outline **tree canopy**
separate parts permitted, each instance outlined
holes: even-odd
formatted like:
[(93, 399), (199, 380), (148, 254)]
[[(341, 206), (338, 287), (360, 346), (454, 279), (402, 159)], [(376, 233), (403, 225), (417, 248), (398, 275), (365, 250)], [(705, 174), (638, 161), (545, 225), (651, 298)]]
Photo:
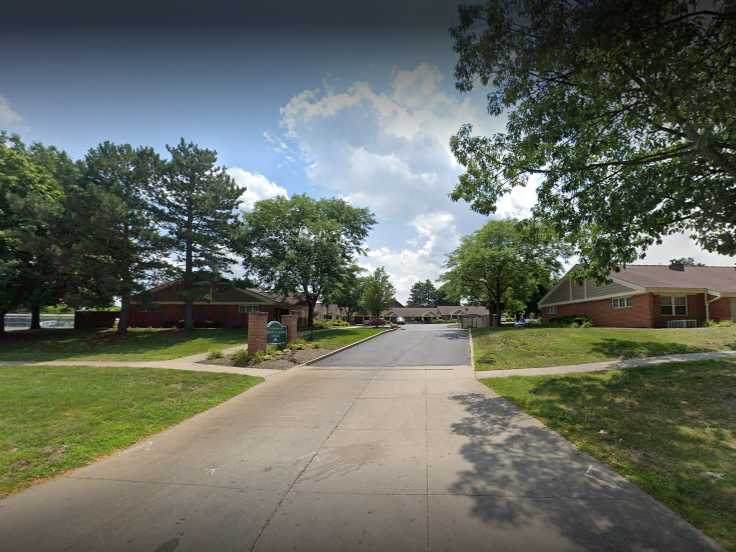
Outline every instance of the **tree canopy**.
[(432, 282), (428, 279), (425, 281), (416, 282), (410, 290), (410, 296), (407, 305), (411, 307), (436, 307), (438, 299), (437, 290)]
[(308, 305), (308, 325), (313, 326), (314, 307), (319, 299), (332, 292), (351, 274), (354, 255), (363, 253), (363, 243), (376, 219), (367, 209), (353, 207), (344, 201), (337, 199), (314, 199), (304, 195), (296, 195), (291, 198), (279, 197), (257, 202), (252, 211), (245, 214), (244, 226), (238, 238), (238, 252), (243, 256), (246, 273), (254, 276), (265, 285), (283, 293), (296, 292), (301, 293)]
[(223, 167), (217, 165), (217, 152), (186, 142), (183, 137), (176, 146), (166, 146), (172, 158), (166, 165), (163, 175), (163, 183), (157, 195), (158, 215), (164, 229), (173, 242), (172, 250), (178, 262), (182, 265), (182, 277), (185, 300), (185, 327), (190, 330), (193, 326), (193, 303), (198, 293), (197, 274), (218, 275), (228, 270), (234, 260), (230, 254), (239, 220), (237, 211), (244, 188), (237, 185)]
[(490, 115), (507, 114), (506, 131), (489, 136), (475, 136), (467, 124), (451, 140), (452, 151), (465, 170), (452, 194), (454, 200), (464, 199), (480, 212), (494, 213), (499, 198), (514, 188), (538, 180), (538, 202), (533, 213), (578, 246), (581, 263), (598, 276), (634, 259), (667, 234), (688, 231), (706, 250), (736, 254), (736, 117), (736, 5), (730, 0), (709, 2), (688, 0), (572, 2), (564, 0), (488, 0), (481, 5), (460, 7), (460, 24), (451, 31), (459, 58), (455, 70), (457, 88), (466, 92), (478, 84), (489, 85), (488, 108)]
[(518, 310), (536, 291), (539, 284), (549, 284), (562, 270), (561, 260), (567, 256), (568, 248), (557, 240), (544, 227), (514, 220), (491, 220), (483, 228), (463, 238), (459, 247), (448, 257), (447, 270), (441, 278), (467, 302), (485, 304), (493, 317), (493, 324), (497, 325), (503, 312), (509, 309)]
[(375, 317), (380, 317), (382, 312), (394, 302), (395, 288), (391, 282), (388, 275), (383, 267), (379, 267), (372, 273), (365, 278), (361, 300), (361, 305), (367, 312)]

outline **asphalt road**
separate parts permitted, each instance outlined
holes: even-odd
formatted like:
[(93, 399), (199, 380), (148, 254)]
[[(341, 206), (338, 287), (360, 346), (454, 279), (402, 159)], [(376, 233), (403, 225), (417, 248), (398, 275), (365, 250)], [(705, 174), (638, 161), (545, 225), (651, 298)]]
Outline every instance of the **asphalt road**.
[(469, 364), (469, 352), (468, 331), (445, 325), (433, 324), (409, 324), (396, 331), (387, 334), (313, 364), (317, 367), (370, 367), (383, 368), (400, 367), (457, 366)]

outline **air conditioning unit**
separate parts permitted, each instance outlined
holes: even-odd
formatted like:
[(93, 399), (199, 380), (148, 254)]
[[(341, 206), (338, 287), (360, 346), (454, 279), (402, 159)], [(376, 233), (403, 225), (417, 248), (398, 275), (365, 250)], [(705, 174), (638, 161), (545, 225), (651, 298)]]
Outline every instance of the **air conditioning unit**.
[(698, 327), (697, 320), (671, 320), (667, 322), (667, 328), (694, 328)]

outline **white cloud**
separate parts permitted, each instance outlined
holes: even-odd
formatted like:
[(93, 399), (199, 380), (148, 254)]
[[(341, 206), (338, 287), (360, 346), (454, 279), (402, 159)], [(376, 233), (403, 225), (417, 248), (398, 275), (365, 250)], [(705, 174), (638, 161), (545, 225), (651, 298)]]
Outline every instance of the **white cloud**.
[[(472, 212), (464, 202), (453, 203), (448, 196), (463, 169), (456, 162), (449, 148), (449, 139), (463, 123), (473, 123), (477, 132), (487, 134), (500, 129), (503, 122), (487, 115), (483, 94), (461, 96), (444, 84), (444, 76), (436, 66), (422, 64), (411, 70), (394, 70), (390, 84), (385, 91), (376, 90), (370, 83), (358, 82), (338, 90), (328, 86), (295, 95), (281, 110), (286, 139), (293, 144), (306, 164), (306, 174), (315, 187), (324, 194), (341, 197), (356, 205), (370, 208), (380, 221), (368, 243), (371, 253), (366, 262), (367, 266), (385, 265), (401, 290), (407, 291), (413, 281), (436, 278), (441, 271), (446, 256), (458, 242), (460, 236), (478, 228), (487, 218)], [(511, 199), (501, 205), (498, 216), (524, 215), (535, 201), (534, 189), (515, 191)], [(406, 294), (400, 291), (399, 297), (405, 300)]]
[(7, 99), (0, 95), (0, 125), (9, 126), (17, 124), (21, 122), (22, 120), (21, 116), (13, 110), (10, 104)]
[(246, 186), (246, 191), (241, 195), (242, 207), (247, 210), (251, 210), (256, 202), (265, 199), (281, 196), (288, 197), (288, 193), (285, 188), (269, 180), (263, 175), (256, 173), (252, 173), (241, 168), (235, 167), (227, 168), (227, 173), (235, 180), (238, 185)]
[(664, 238), (662, 244), (653, 246), (647, 250), (645, 259), (637, 261), (637, 264), (668, 264), (671, 259), (685, 257), (691, 257), (697, 262), (715, 266), (732, 266), (736, 265), (736, 257), (722, 255), (705, 251), (693, 240), (686, 234), (677, 233)]

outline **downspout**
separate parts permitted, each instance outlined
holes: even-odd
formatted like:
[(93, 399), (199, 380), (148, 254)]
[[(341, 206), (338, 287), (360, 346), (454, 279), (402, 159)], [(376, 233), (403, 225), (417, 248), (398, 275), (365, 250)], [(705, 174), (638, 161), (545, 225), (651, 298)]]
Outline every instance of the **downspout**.
[(721, 298), (721, 294), (717, 292), (712, 292), (714, 299), (708, 301), (708, 296), (710, 293), (707, 287), (704, 291), (705, 303), (705, 310), (706, 322), (710, 322), (710, 314), (709, 307), (710, 303), (714, 302)]

